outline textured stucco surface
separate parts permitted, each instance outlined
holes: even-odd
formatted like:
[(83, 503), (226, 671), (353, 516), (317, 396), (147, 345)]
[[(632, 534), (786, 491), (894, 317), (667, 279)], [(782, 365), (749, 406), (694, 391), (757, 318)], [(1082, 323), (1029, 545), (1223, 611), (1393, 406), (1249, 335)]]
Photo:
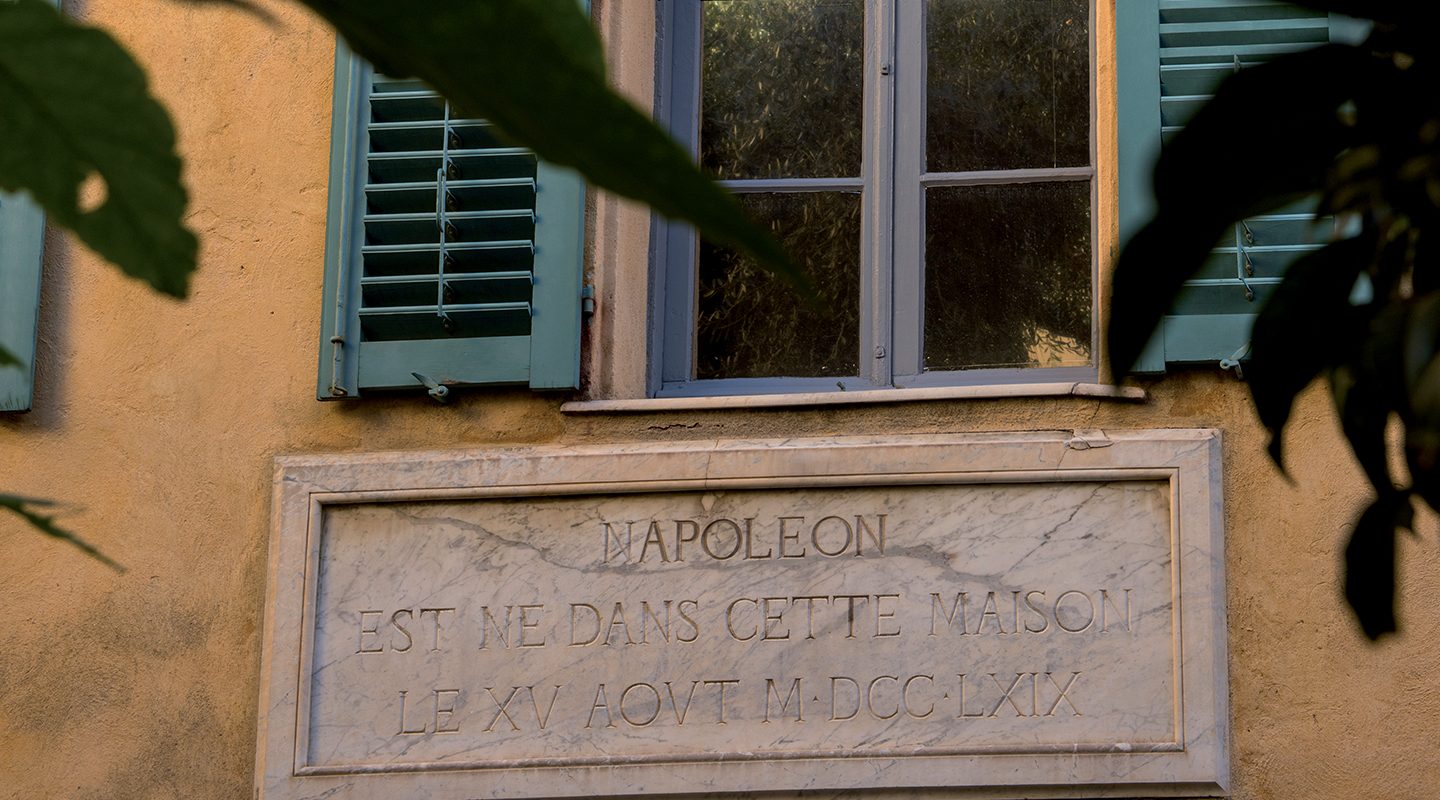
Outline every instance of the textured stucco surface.
[[(123, 575), (0, 517), (0, 599), (0, 798), (246, 798), (251, 796), (272, 458), (279, 454), (369, 451), (497, 444), (1088, 428), (1213, 427), (1223, 430), (1235, 798), (1434, 798), (1440, 785), (1440, 676), (1440, 565), (1432, 516), (1402, 548), (1401, 636), (1372, 647), (1357, 634), (1339, 597), (1337, 548), (1366, 493), (1321, 390), (1305, 394), (1288, 438), (1293, 484), (1271, 468), (1242, 383), (1208, 370), (1147, 384), (1152, 399), (1141, 405), (1073, 398), (907, 404), (815, 410), (566, 417), (559, 398), (496, 391), (462, 396), (446, 408), (420, 398), (331, 405), (313, 399), (328, 159), (332, 35), (293, 6), (270, 3), (275, 26), (220, 8), (153, 0), (94, 0), (79, 12), (110, 27), (146, 63), (178, 126), (203, 258), (190, 301), (174, 303), (121, 276), (63, 235), (50, 235), (34, 413), (0, 418), (0, 486), (9, 491), (65, 500), (65, 522), (129, 568)], [(607, 345), (644, 331), (633, 293), (645, 251), (644, 212), (607, 200), (596, 204), (594, 259), (600, 270), (602, 308), (587, 367), (602, 395), (644, 382), (643, 364)], [(632, 46), (611, 53), (634, 96), (649, 96), (648, 55)], [(614, 7), (647, 0), (602, 3), (602, 29), (618, 36)], [(1113, 152), (1102, 124), (1101, 156)]]

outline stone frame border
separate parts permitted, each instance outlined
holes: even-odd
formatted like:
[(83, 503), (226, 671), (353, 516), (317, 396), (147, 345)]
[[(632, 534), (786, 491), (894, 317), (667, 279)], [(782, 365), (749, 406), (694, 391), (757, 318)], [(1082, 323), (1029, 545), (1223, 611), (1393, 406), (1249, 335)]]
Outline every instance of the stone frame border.
[[(958, 796), (1012, 797), (1213, 796), (1228, 790), (1229, 753), (1219, 432), (1211, 430), (1160, 430), (1097, 433), (1041, 432), (916, 436), (707, 441), (277, 458), (258, 726), (256, 785), (259, 798), (531, 797), (824, 789), (949, 788)], [(323, 513), (326, 505), (505, 497), (794, 487), (1012, 483), (1168, 479), (1171, 491), (1177, 721), (1176, 742), (1145, 746), (997, 748), (946, 748), (848, 755), (818, 752), (707, 758), (693, 756), (523, 759), (472, 764), (363, 765), (317, 768), (302, 764), (308, 724), (308, 657)]]

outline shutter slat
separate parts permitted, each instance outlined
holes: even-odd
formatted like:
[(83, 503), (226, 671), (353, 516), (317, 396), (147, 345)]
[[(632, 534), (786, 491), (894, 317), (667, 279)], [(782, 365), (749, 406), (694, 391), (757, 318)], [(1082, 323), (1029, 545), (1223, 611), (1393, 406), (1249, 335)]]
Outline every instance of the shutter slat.
[(1190, 46), (1211, 47), (1218, 45), (1279, 44), (1302, 42), (1324, 42), (1328, 40), (1328, 20), (1322, 14), (1314, 17), (1228, 21), (1212, 20), (1197, 22), (1165, 22), (1163, 15), (1160, 30), (1162, 53), (1165, 49)]
[[(1322, 245), (1290, 245), (1262, 248), (1246, 248), (1243, 252), (1237, 247), (1223, 247), (1214, 249), (1192, 281), (1210, 279), (1222, 279), (1238, 281), (1240, 275), (1245, 274), (1246, 280), (1252, 283), (1256, 280), (1281, 276), (1292, 261), (1300, 255), (1318, 249)], [(1244, 266), (1248, 259), (1250, 274), (1244, 273)], [(1243, 287), (1237, 282), (1235, 286), (1243, 292)]]
[(423, 306), (383, 308), (361, 308), (360, 313), (361, 327), (367, 341), (385, 341), (529, 335), (531, 308), (528, 302), (507, 303), (467, 304), (447, 305), (445, 317), (438, 316), (433, 305)]
[(1167, 95), (1176, 96), (1192, 95), (1207, 96), (1218, 83), (1234, 71), (1233, 60), (1228, 60), (1224, 63), (1214, 63), (1165, 65), (1160, 68), (1160, 79)]
[[(514, 177), (495, 179), (457, 180), (447, 182), (447, 189), (461, 207), (478, 210), (501, 210), (509, 208), (529, 208), (534, 206), (535, 179), (528, 177)], [(434, 180), (426, 181), (367, 185), (365, 189), (369, 211), (373, 213), (402, 213), (426, 209), (433, 211), (439, 186)]]
[(1164, 62), (1168, 65), (1216, 66), (1227, 63), (1233, 68), (1235, 58), (1239, 58), (1243, 67), (1266, 61), (1281, 55), (1305, 50), (1317, 43), (1307, 43), (1298, 44), (1274, 43), (1235, 45), (1222, 44), (1201, 46), (1173, 47), (1162, 48), (1161, 52)]
[[(446, 276), (445, 282), (453, 301), (458, 304), (527, 302), (534, 281), (529, 271), (509, 271), (490, 273), (461, 273)], [(362, 282), (362, 298), (368, 307), (381, 307), (388, 304), (404, 306), (433, 305), (438, 274), (427, 275), (366, 277)]]
[(394, 78), (378, 73), (374, 73), (372, 80), (371, 92), (375, 94), (381, 94), (397, 92), (405, 92), (424, 93), (438, 97), (439, 95), (432, 90), (421, 80), (414, 78)]
[[(412, 121), (373, 123), (368, 127), (371, 153), (438, 150), (443, 144), (444, 134), (447, 128), (443, 119)], [(452, 120), (449, 128), (459, 140), (459, 149), (474, 149), (500, 147), (493, 128), (489, 123), (478, 120)]]
[(429, 121), (444, 118), (444, 103), (435, 93), (425, 92), (396, 92), (389, 94), (372, 93), (369, 99), (371, 111), (371, 123), (382, 122)]
[[(1279, 281), (1272, 279), (1258, 279), (1249, 281), (1256, 300), (1248, 300), (1241, 285), (1234, 279), (1209, 281), (1205, 280), (1194, 281), (1188, 284), (1186, 291), (1182, 292), (1171, 311), (1171, 315), (1194, 315), (1227, 314), (1255, 315), (1258, 305), (1265, 302)], [(1222, 353), (1217, 359), (1230, 353)]]
[[(527, 235), (533, 230), (534, 214), (529, 208), (494, 211), (453, 212), (447, 218), (454, 232), (451, 240), (470, 241), (502, 239), (515, 240)], [(439, 243), (441, 234), (435, 215), (432, 211), (428, 214), (420, 213), (367, 215), (364, 219), (367, 239), (378, 244)]]
[[(485, 149), (450, 151), (449, 162), (455, 166), (456, 173), (450, 177), (460, 180), (534, 177), (535, 157), (531, 152), (522, 148), (493, 148)], [(408, 183), (434, 179), (444, 157), (442, 150), (428, 151), (408, 151), (371, 154), (368, 160), (371, 183)]]
[[(512, 241), (464, 242), (452, 243), (446, 247), (450, 253), (474, 252), (515, 251), (531, 254), (533, 245), (529, 240), (516, 240)], [(438, 253), (438, 247), (433, 244), (408, 244), (404, 245), (366, 245), (362, 251), (365, 256), (387, 254)]]

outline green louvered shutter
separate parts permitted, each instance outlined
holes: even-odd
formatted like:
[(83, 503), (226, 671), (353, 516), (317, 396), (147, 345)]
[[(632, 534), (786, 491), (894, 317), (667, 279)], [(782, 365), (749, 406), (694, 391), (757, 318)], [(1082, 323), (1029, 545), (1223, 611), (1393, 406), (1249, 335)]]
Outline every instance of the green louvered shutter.
[[(43, 211), (26, 195), (0, 192), (0, 347), (22, 362), (22, 366), (0, 366), (0, 412), (22, 412), (31, 410), (45, 221)], [(53, 6), (59, 7), (59, 0), (49, 0)]]
[(44, 213), (25, 195), (0, 193), (0, 346), (22, 362), (22, 366), (0, 366), (0, 412), (27, 411), (31, 408), (44, 229)]
[(371, 390), (423, 389), (422, 379), (452, 386), (512, 384), (543, 390), (578, 387), (585, 187), (578, 174), (538, 161), (531, 152), (499, 141), (485, 120), (457, 118), (444, 100), (419, 81), (391, 79), (377, 73), (342, 45), (338, 46), (319, 398), (355, 397)]
[[(1271, 0), (1119, 0), (1117, 7), (1117, 56), (1121, 241), (1126, 241), (1154, 214), (1151, 177), (1155, 156), (1167, 141), (1206, 100), (1221, 79), (1241, 68), (1336, 39), (1352, 40), (1356, 35), (1355, 21)], [(1309, 206), (1301, 205), (1239, 222), (1182, 292), (1134, 369), (1138, 372), (1163, 372), (1169, 363), (1216, 363), (1244, 352), (1256, 313), (1291, 261), (1303, 253), (1318, 248), (1330, 233), (1326, 226), (1313, 224)], [(1245, 180), (1239, 169), (1232, 179)]]

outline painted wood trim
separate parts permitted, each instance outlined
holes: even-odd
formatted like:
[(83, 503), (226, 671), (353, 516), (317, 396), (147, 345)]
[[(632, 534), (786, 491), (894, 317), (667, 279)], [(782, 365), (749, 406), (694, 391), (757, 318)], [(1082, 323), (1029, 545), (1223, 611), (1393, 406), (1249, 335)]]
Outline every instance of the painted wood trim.
[(540, 161), (537, 168), (535, 240), (529, 368), (529, 382), (532, 389), (576, 389), (580, 385), (581, 297), (583, 277), (585, 226), (585, 183), (579, 173)]
[(424, 390), (424, 386), (412, 373), (419, 373), (441, 384), (452, 385), (502, 384), (525, 385), (530, 379), (531, 336), (366, 342), (364, 357), (360, 363), (359, 382), (367, 391), (401, 389)]
[(358, 316), (359, 304), (359, 253), (363, 238), (365, 155), (368, 145), (364, 121), (368, 113), (368, 67), (337, 37), (331, 141), (331, 153), (323, 298), (318, 367), (317, 399), (326, 400), (358, 396), (360, 343)]
[[(1131, 0), (1115, 4), (1118, 156), (1118, 175), (1120, 242), (1123, 247), (1155, 212), (1151, 173), (1160, 148), (1161, 136), (1159, 59), (1160, 55), (1159, 7), (1157, 0)], [(1158, 373), (1166, 371), (1163, 340), (1158, 332), (1147, 345), (1133, 369), (1136, 373)]]
[(0, 412), (28, 412), (32, 406), (45, 222), (43, 211), (27, 196), (19, 194), (0, 194), (0, 345), (23, 363), (21, 367), (0, 367)]

